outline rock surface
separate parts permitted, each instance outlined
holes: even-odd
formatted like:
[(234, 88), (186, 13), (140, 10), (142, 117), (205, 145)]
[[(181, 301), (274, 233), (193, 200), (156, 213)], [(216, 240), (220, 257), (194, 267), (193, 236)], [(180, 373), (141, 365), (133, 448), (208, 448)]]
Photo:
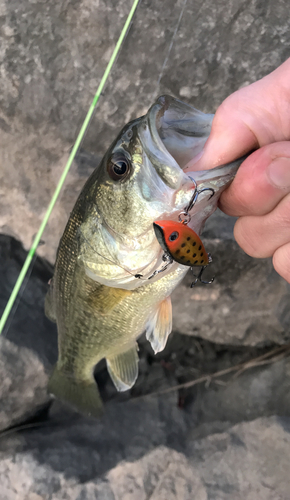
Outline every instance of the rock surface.
[[(43, 363), (44, 367), (48, 367), (55, 363), (57, 358), (57, 333), (55, 324), (49, 321), (44, 314), (44, 301), (48, 286), (48, 282), (52, 275), (53, 269), (46, 260), (36, 258), (33, 263), (27, 274), (27, 278), (24, 282), (15, 304), (4, 328), (2, 335), (18, 346), (22, 346), (31, 349)], [(2, 314), (24, 262), (27, 254), (20, 242), (9, 236), (0, 235), (0, 316)]]
[[(180, 453), (162, 441), (162, 430), (151, 426), (153, 432), (146, 435), (146, 418), (146, 413), (140, 423), (134, 422), (134, 426), (129, 429), (124, 420), (121, 434), (116, 435), (112, 443), (112, 429), (109, 430), (109, 441), (107, 441), (108, 421), (106, 426), (90, 422), (67, 424), (64, 429), (36, 430), (16, 436), (3, 438), (1, 445), (0, 478), (2, 500), (43, 500), (47, 498), (54, 500), (147, 500), (218, 500), (289, 500), (289, 488), (290, 419), (285, 418), (263, 418), (229, 427), (227, 431), (212, 434), (202, 439), (187, 438), (184, 452)], [(121, 411), (113, 426), (118, 429), (124, 415)], [(120, 448), (116, 454), (116, 439)]]
[(1, 385), (0, 394), (0, 431), (26, 421), (40, 413), (43, 409), (48, 407), (49, 402), (49, 398), (47, 394), (47, 386), (48, 378), (45, 372), (43, 364), (31, 350), (26, 348), (16, 346), (5, 338), (0, 338), (0, 381)]
[[(52, 273), (52, 267), (45, 261), (37, 258), (28, 272), (28, 277), (25, 281), (0, 338), (0, 430), (13, 426), (36, 416), (49, 406), (49, 398), (47, 394), (47, 388), (48, 374), (52, 364), (56, 363), (57, 355), (57, 334), (55, 325), (44, 316), (44, 298), (48, 287), (47, 283)], [(4, 309), (27, 254), (20, 243), (11, 237), (0, 235), (0, 317)]]
[(190, 284), (193, 280), (192, 274), (188, 273), (182, 284), (172, 293), (173, 313), (173, 329), (179, 333), (199, 336), (218, 343), (240, 345), (270, 345), (271, 343), (282, 344), (290, 341), (289, 286), (274, 270), (270, 259), (253, 259), (245, 254), (233, 240), (211, 239), (204, 238), (205, 247), (213, 257), (213, 262), (206, 271), (206, 275), (210, 277), (215, 276), (215, 281), (211, 286), (200, 285), (190, 288)]

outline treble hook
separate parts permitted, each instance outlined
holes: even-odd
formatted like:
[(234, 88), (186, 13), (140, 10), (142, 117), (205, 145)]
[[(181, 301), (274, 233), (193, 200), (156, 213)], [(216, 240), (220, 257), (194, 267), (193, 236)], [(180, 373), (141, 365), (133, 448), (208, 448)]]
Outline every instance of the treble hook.
[[(165, 271), (169, 266), (169, 265), (173, 263), (173, 260), (169, 253), (165, 252), (163, 253), (162, 259), (165, 263), (161, 268), (156, 270), (147, 278), (146, 279), (150, 280), (158, 274)], [(141, 274), (135, 274), (135, 278), (143, 279), (143, 275)]]
[(214, 276), (211, 280), (207, 281), (201, 280), (203, 272), (207, 266), (202, 266), (202, 267), (197, 277), (193, 274), (194, 278), (195, 276), (195, 281), (191, 283), (190, 287), (193, 288), (199, 280), (202, 284), (212, 284), (215, 278)]
[[(210, 194), (209, 200), (214, 196), (215, 192), (213, 188), (204, 188), (200, 190), (198, 190), (196, 181), (192, 177), (188, 176), (194, 184), (195, 188), (194, 187), (194, 192), (190, 201), (186, 208), (185, 207), (184, 211), (179, 214), (179, 220), (185, 224), (189, 223), (191, 219), (191, 217), (189, 213), (195, 204), (200, 194), (206, 191), (211, 191), (211, 196)], [(186, 218), (182, 220), (181, 216), (184, 215)]]
[(154, 271), (153, 274), (148, 277), (148, 280), (151, 279), (158, 274), (165, 271), (173, 262), (173, 260), (169, 253), (165, 252), (163, 253), (162, 260), (166, 263), (161, 268)]
[[(198, 190), (197, 184), (195, 180), (189, 176), (188, 176), (194, 184), (194, 191), (192, 196), (188, 204), (183, 211), (179, 213), (178, 218), (182, 224), (186, 225), (190, 222), (191, 218), (190, 211), (195, 204), (200, 194), (206, 191), (211, 191), (210, 200), (215, 193), (214, 188), (205, 188)], [(168, 267), (175, 261), (167, 250), (162, 257), (164, 264), (161, 268), (155, 270), (147, 279), (149, 280), (168, 269)], [(191, 287), (195, 285), (199, 281), (205, 284), (209, 284), (213, 282), (214, 278), (208, 282), (204, 281), (201, 279), (203, 271), (206, 266), (202, 266), (202, 268), (196, 278), (195, 282), (192, 283)], [(136, 273), (134, 278), (143, 279), (143, 274)], [(209, 262), (213, 261), (212, 260), (209, 254)]]
[[(204, 271), (207, 266), (202, 266), (202, 267), (198, 275), (199, 276), (192, 275), (196, 278), (194, 282), (191, 283), (190, 287), (193, 288), (199, 280), (202, 284), (212, 284), (215, 278), (214, 276), (211, 280), (207, 281), (202, 280), (202, 275)], [(212, 261), (212, 258), (210, 254), (208, 254), (209, 263), (213, 262)], [(193, 269), (191, 267), (191, 269), (193, 273)]]

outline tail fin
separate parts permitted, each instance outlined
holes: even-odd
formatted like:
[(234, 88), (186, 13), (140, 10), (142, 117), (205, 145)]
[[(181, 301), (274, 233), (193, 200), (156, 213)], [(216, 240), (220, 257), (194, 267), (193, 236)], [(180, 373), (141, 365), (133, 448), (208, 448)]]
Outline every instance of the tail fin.
[(103, 404), (98, 389), (97, 385), (92, 376), (92, 381), (81, 381), (76, 379), (72, 376), (64, 373), (56, 366), (50, 379), (48, 385), (48, 391), (53, 394), (59, 399), (66, 402), (85, 415), (90, 416), (99, 417), (103, 412)]

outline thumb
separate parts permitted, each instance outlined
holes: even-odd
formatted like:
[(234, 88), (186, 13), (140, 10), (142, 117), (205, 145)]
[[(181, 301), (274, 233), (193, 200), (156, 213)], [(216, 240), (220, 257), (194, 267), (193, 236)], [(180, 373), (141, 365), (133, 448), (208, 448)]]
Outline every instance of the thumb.
[(224, 101), (218, 109), (213, 120), (211, 133), (202, 153), (188, 163), (184, 171), (207, 169), (230, 162), (242, 156), (249, 151), (273, 142), (288, 140), (290, 136), (290, 125), (288, 115), (290, 96), (289, 82), (290, 72), (290, 59), (272, 73), (264, 78), (235, 92)]
[(290, 141), (283, 141), (270, 144), (259, 149), (249, 156), (239, 168), (235, 178), (230, 186), (223, 193), (220, 200), (220, 208), (229, 215), (239, 216), (252, 215), (260, 216), (271, 212), (276, 206), (290, 191)]
[(215, 166), (225, 164), (244, 155), (249, 151), (255, 149), (259, 146), (259, 141), (256, 133), (252, 132), (258, 127), (253, 127), (251, 112), (248, 108), (248, 104), (245, 93), (237, 92), (227, 98), (218, 109), (216, 113), (213, 121), (211, 133), (209, 138), (205, 145), (200, 164), (202, 169), (211, 168)]

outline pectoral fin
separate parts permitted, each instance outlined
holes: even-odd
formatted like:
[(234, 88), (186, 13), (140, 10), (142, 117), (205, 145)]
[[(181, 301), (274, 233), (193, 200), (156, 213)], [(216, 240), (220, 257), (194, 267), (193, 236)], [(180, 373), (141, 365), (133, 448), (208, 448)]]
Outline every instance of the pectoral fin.
[(118, 391), (122, 392), (127, 390), (131, 388), (134, 384), (137, 378), (138, 374), (138, 362), (139, 360), (137, 352), (137, 345), (134, 345), (131, 349), (110, 358), (106, 358), (107, 365), (108, 371), (115, 386)]
[(170, 296), (166, 298), (166, 299), (162, 301), (154, 315), (148, 323), (146, 331), (146, 336), (147, 340), (151, 343), (152, 348), (155, 354), (163, 350), (166, 344), (168, 337), (171, 332), (172, 328), (172, 308)]

